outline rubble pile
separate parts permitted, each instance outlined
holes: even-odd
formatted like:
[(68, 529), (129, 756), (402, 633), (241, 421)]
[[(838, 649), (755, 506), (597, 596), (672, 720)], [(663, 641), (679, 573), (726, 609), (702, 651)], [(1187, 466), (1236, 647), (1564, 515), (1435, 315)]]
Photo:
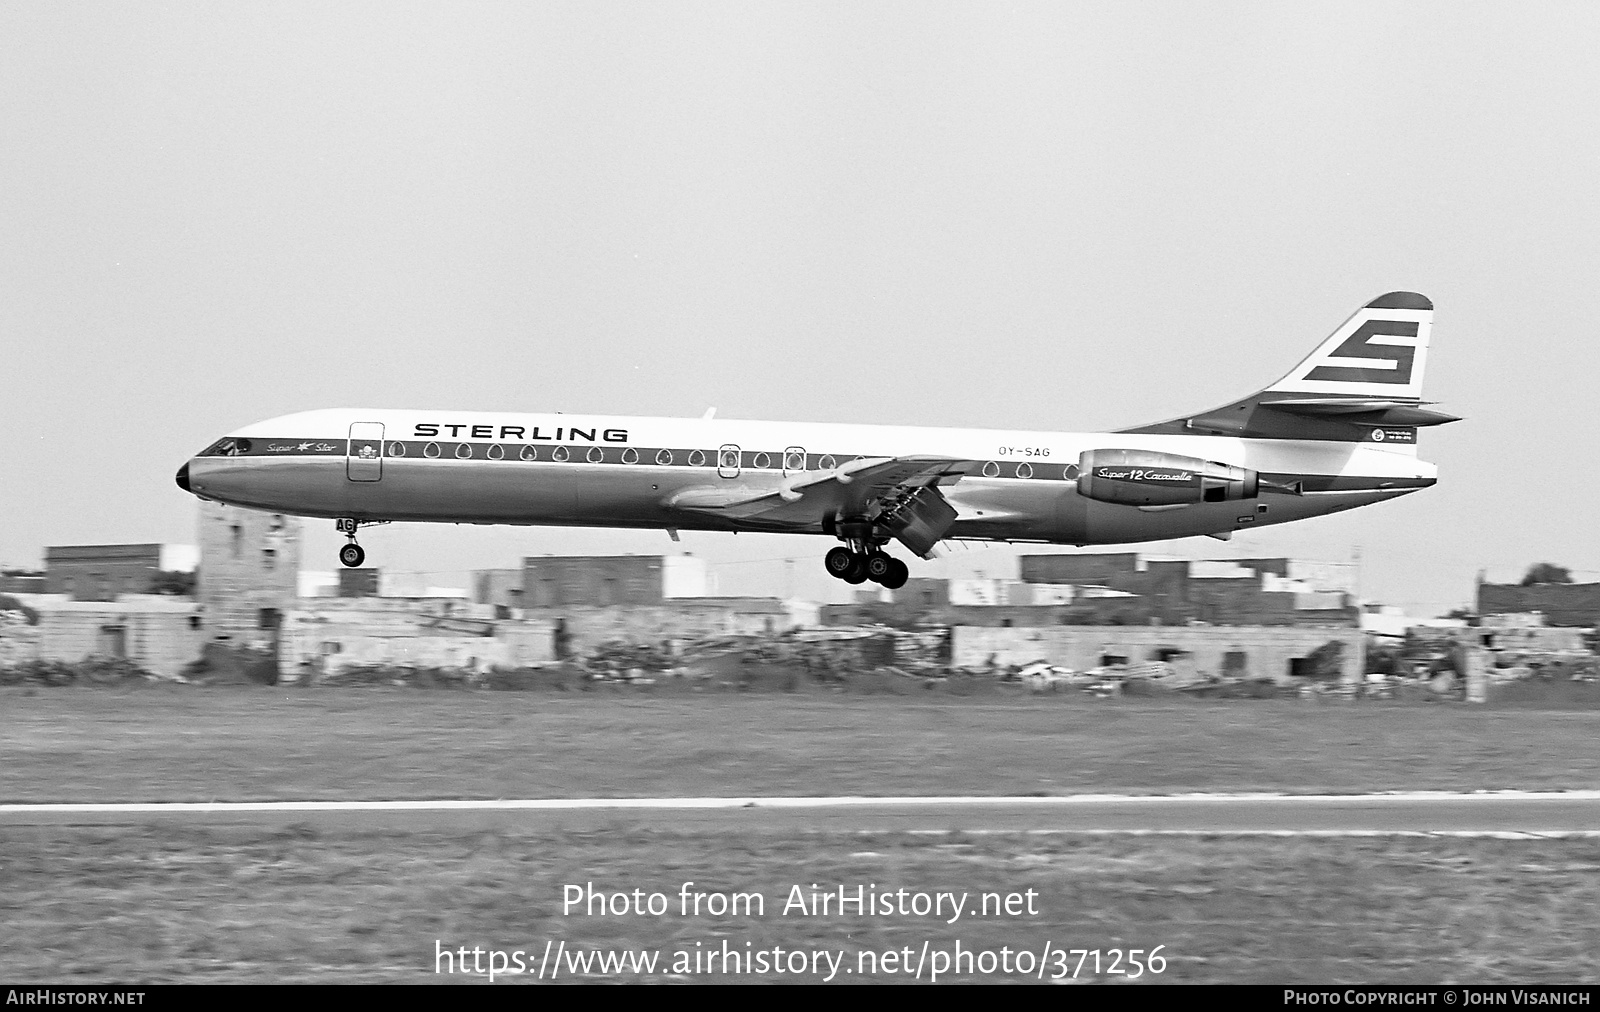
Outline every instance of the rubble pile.
[(1535, 653), (1506, 651), (1497, 654), (1491, 676), (1506, 680), (1514, 680), (1526, 678), (1588, 682), (1600, 682), (1600, 667), (1594, 654), (1585, 652), (1557, 651)]
[(1376, 650), (1364, 683), (1344, 690), (1355, 697), (1409, 701), (1559, 701), (1600, 705), (1600, 663), (1593, 652), (1564, 650), (1538, 651), (1477, 648), (1410, 637), (1404, 647), (1387, 653)]
[[(367, 662), (330, 670), (312, 662), (286, 674), (286, 681), (312, 686), (429, 688), (443, 690), (680, 692), (832, 692), (897, 695), (1057, 694), (1097, 698), (1170, 696), (1223, 699), (1294, 697), (1309, 701), (1377, 700), (1542, 703), (1600, 707), (1600, 659), (1588, 651), (1494, 648), (1422, 635), (1368, 650), (1368, 673), (1362, 681), (1343, 681), (1345, 643), (1332, 639), (1306, 657), (1293, 659), (1288, 683), (1251, 675), (1243, 666), (1218, 672), (1199, 669), (1192, 653), (1167, 649), (1157, 652), (1165, 660), (1125, 660), (1107, 649), (1100, 659), (1114, 662), (1080, 671), (1040, 659), (1028, 664), (999, 664), (992, 653), (986, 664), (966, 669), (953, 666), (950, 628), (906, 629), (874, 625), (799, 629), (784, 632), (669, 638), (654, 642), (611, 640), (574, 657), (539, 666), (499, 668), (480, 655), (455, 666), (436, 657), (424, 663)], [(0, 657), (0, 685), (110, 684), (160, 678), (125, 660), (92, 657), (76, 663)], [(280, 681), (276, 654), (213, 643), (177, 680), (214, 684), (273, 684)]]
[[(950, 631), (946, 628), (906, 630), (882, 626), (795, 629), (779, 634), (719, 635), (644, 643), (616, 640), (591, 648), (585, 655), (538, 668), (421, 668), (401, 666), (354, 666), (314, 679), (314, 684), (333, 686), (399, 686), (433, 688), (582, 691), (607, 688), (654, 692), (782, 692), (815, 691), (900, 695), (930, 692), (961, 696), (1000, 693), (1068, 693), (1100, 698), (1123, 695), (1148, 696), (1172, 693), (1221, 698), (1266, 698), (1296, 693), (1265, 679), (1197, 671), (1187, 654), (1175, 659), (1111, 664), (1079, 672), (1041, 660), (1027, 665), (989, 664), (969, 670), (952, 666)], [(1328, 651), (1318, 667), (1338, 672), (1338, 652)]]
[(269, 650), (231, 646), (219, 643), (209, 643), (204, 646), (200, 659), (185, 668), (179, 680), (211, 684), (249, 684), (272, 685), (279, 681), (278, 657)]
[(113, 684), (131, 681), (162, 681), (166, 680), (124, 659), (104, 657), (90, 657), (78, 662), (32, 660), (0, 668), (0, 685), (37, 685), (58, 686), (78, 684)]
[(1239, 676), (1211, 675), (1165, 661), (1155, 661), (1099, 666), (1081, 672), (1040, 661), (1031, 664), (999, 671), (1000, 681), (1021, 683), (1034, 693), (1055, 692), (1079, 692), (1099, 698), (1117, 695), (1146, 696), (1179, 693), (1201, 697), (1234, 698), (1269, 698), (1286, 694), (1273, 681)]

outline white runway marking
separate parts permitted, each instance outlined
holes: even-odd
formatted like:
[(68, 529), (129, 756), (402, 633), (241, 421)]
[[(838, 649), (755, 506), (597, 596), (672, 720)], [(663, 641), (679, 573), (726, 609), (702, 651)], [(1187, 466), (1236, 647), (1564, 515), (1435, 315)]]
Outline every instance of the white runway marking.
[(1600, 834), (1600, 790), (1574, 791), (1410, 792), (1302, 795), (1271, 793), (1141, 795), (817, 797), (786, 796), (522, 799), (16, 804), (0, 804), (0, 826), (67, 826), (166, 823), (268, 827), (307, 826), (339, 831), (459, 831), (497, 829), (607, 831), (630, 827), (682, 831), (1053, 833), (1318, 836), (1473, 835), (1521, 839)]
[(1511, 790), (1472, 792), (1399, 792), (1313, 795), (1270, 793), (1144, 795), (1086, 794), (1046, 796), (817, 796), (529, 799), (344, 801), (90, 803), (0, 804), (0, 817), (15, 814), (119, 814), (367, 812), (678, 810), (834, 808), (975, 807), (1044, 807), (1115, 804), (1169, 805), (1175, 802), (1272, 802), (1289, 805), (1370, 803), (1391, 804), (1420, 804), (1469, 801), (1600, 801), (1600, 790), (1537, 792)]
[(945, 836), (1024, 835), (1028, 836), (1079, 835), (1226, 837), (1344, 838), (1349, 837), (1484, 838), (1514, 840), (1588, 838), (1600, 838), (1600, 830), (1558, 830), (1536, 831), (1492, 830), (1440, 830), (1304, 829), (1069, 829), (985, 830), (912, 830), (905, 831), (908, 835), (931, 836)]

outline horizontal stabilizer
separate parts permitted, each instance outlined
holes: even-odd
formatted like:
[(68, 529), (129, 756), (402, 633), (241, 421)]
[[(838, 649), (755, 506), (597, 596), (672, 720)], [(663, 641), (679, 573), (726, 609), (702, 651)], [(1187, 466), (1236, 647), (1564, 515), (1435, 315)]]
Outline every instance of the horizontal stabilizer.
[(1285, 399), (1262, 400), (1261, 406), (1274, 410), (1303, 416), (1331, 418), (1335, 420), (1375, 425), (1421, 426), (1433, 426), (1461, 420), (1460, 417), (1422, 407), (1432, 402), (1403, 402), (1388, 400), (1325, 398), (1289, 398)]
[(1206, 434), (1254, 438), (1415, 444), (1415, 428), (1450, 423), (1460, 418), (1430, 408), (1420, 397), (1431, 332), (1433, 305), (1425, 296), (1410, 292), (1391, 292), (1362, 306), (1289, 373), (1258, 393), (1210, 411), (1121, 431), (1140, 434)]

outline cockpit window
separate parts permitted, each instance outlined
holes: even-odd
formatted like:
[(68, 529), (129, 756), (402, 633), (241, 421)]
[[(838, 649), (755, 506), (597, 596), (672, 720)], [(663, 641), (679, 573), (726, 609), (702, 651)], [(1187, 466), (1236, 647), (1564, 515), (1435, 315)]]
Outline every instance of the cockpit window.
[(201, 456), (233, 456), (250, 453), (253, 445), (252, 441), (246, 438), (234, 437), (227, 437), (214, 444), (204, 452)]

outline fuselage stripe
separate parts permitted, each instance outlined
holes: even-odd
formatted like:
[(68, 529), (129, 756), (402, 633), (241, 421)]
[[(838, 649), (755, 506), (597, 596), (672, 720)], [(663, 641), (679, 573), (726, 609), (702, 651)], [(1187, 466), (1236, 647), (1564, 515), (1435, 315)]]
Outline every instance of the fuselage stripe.
[[(413, 460), (435, 463), (489, 463), (511, 468), (531, 462), (560, 463), (570, 466), (668, 467), (710, 471), (735, 470), (763, 473), (794, 473), (830, 470), (820, 463), (827, 458), (837, 466), (869, 455), (805, 452), (804, 467), (784, 468), (797, 454), (779, 450), (739, 450), (739, 464), (725, 463), (727, 451), (718, 448), (636, 447), (627, 445), (545, 444), (482, 441), (385, 439), (380, 449), (356, 439), (356, 446), (373, 450), (372, 454), (356, 453), (366, 459), (383, 460), (392, 466)], [(313, 456), (343, 461), (352, 449), (349, 439), (294, 440), (257, 438), (248, 440), (225, 439), (206, 451), (203, 456), (240, 456), (273, 458)], [(946, 470), (989, 480), (1048, 481), (1065, 482), (1077, 479), (1077, 463), (1051, 464), (1035, 459), (1028, 461), (950, 460)], [(1300, 483), (1306, 492), (1425, 488), (1435, 484), (1435, 479), (1408, 477), (1374, 477), (1262, 472), (1260, 478), (1281, 483)], [(502, 454), (491, 454), (493, 447), (501, 447)], [(631, 461), (622, 459), (632, 450)]]

